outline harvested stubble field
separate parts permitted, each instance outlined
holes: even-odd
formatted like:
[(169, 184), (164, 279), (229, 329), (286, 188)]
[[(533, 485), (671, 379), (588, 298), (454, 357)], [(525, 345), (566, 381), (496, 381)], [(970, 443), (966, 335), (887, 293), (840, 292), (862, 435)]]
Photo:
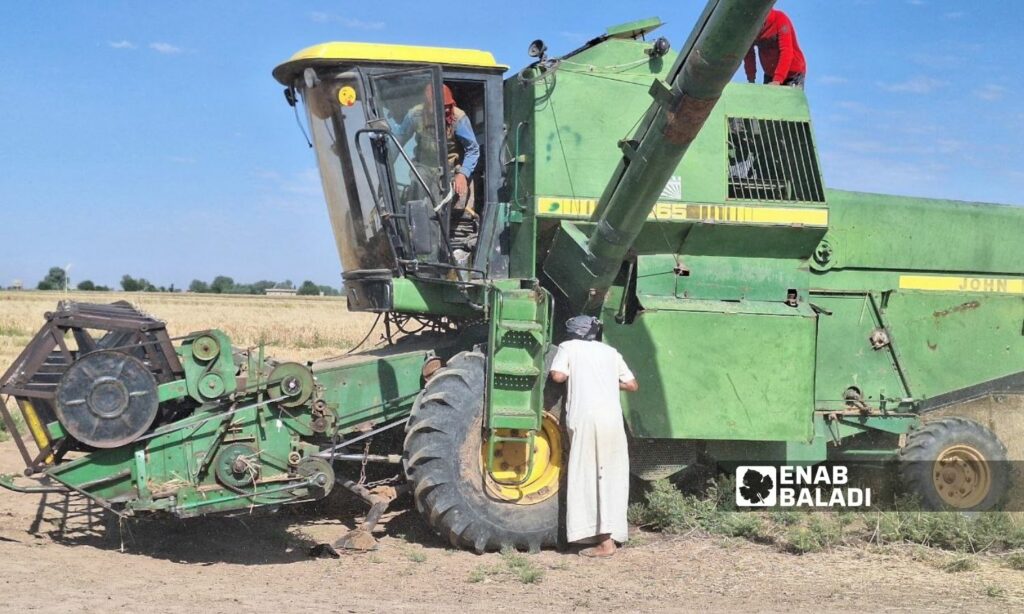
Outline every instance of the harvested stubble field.
[(249, 347), (264, 342), (268, 355), (287, 360), (315, 360), (339, 354), (350, 348), (362, 339), (374, 321), (373, 315), (348, 312), (343, 297), (303, 297), (273, 298), (254, 296), (177, 293), (18, 292), (0, 292), (0, 374), (4, 371), (44, 322), (44, 314), (55, 309), (58, 301), (66, 299), (82, 302), (106, 303), (125, 299), (143, 311), (167, 322), (171, 337), (216, 327), (227, 333), (236, 346)]
[[(0, 580), (6, 589), (0, 611), (108, 612), (116, 610), (158, 612), (338, 611), (351, 612), (404, 611), (746, 611), (1019, 611), (1024, 605), (1024, 560), (990, 554), (966, 558), (955, 553), (909, 545), (867, 546), (838, 543), (797, 557), (771, 545), (695, 529), (681, 536), (634, 530), (631, 543), (610, 561), (593, 561), (551, 550), (529, 557), (513, 553), (478, 555), (451, 550), (444, 541), (431, 534), (408, 500), (399, 500), (379, 528), (380, 549), (372, 553), (343, 555), (340, 560), (308, 558), (309, 546), (335, 539), (359, 522), (366, 508), (337, 491), (325, 502), (287, 509), (275, 515), (200, 518), (184, 521), (156, 519), (117, 528), (103, 522), (98, 508), (74, 497), (16, 494), (0, 490)], [(126, 299), (168, 323), (172, 336), (218, 326), (240, 346), (267, 343), (269, 353), (284, 359), (309, 360), (341, 353), (364, 337), (374, 317), (348, 313), (341, 298), (288, 299), (176, 294), (72, 293), (70, 299), (98, 302)], [(59, 293), (0, 293), (0, 371), (6, 368), (64, 294)], [(0, 473), (18, 472), (23, 466), (12, 441), (0, 442)]]

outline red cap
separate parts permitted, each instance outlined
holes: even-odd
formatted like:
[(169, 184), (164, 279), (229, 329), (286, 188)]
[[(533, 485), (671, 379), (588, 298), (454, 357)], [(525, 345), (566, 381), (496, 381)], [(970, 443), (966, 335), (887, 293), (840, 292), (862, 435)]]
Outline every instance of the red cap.
[[(455, 106), (456, 103), (451, 90), (447, 84), (443, 84), (443, 105), (447, 107), (450, 106)], [(425, 89), (425, 97), (429, 100), (433, 100), (433, 86), (428, 84)]]

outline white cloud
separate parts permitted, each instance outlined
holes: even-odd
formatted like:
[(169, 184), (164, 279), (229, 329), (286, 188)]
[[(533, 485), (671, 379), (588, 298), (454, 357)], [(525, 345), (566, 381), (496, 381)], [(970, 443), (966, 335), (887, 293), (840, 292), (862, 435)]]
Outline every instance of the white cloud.
[(254, 173), (265, 187), (261, 192), (262, 196), (260, 204), (265, 208), (307, 212), (314, 210), (323, 211), (323, 192), (318, 169), (314, 167), (303, 170), (285, 173), (266, 169), (257, 169)]
[(949, 155), (958, 153), (962, 153), (968, 148), (968, 144), (965, 142), (960, 140), (948, 138), (943, 139), (939, 139), (935, 140), (934, 145), (935, 150), (942, 154)]
[(115, 49), (135, 49), (136, 45), (130, 41), (126, 40), (122, 40), (118, 41), (109, 41), (108, 46)]
[(964, 66), (966, 60), (963, 54), (922, 53), (914, 53), (909, 56), (909, 59), (916, 64), (932, 69), (940, 71), (951, 71)]
[(840, 146), (843, 149), (860, 154), (892, 153), (892, 148), (881, 142), (876, 140), (851, 140), (843, 142)]
[(929, 94), (940, 88), (947, 86), (948, 82), (925, 76), (918, 76), (902, 82), (891, 83), (883, 82), (879, 82), (878, 86), (886, 91), (898, 93), (925, 94)]
[(859, 113), (871, 113), (875, 111), (863, 103), (858, 101), (853, 101), (845, 100), (837, 103), (838, 107), (844, 110)]
[(355, 18), (317, 11), (309, 13), (310, 19), (317, 23), (336, 23), (350, 29), (371, 31), (372, 30), (380, 30), (386, 28), (386, 23), (382, 21), (367, 21)]
[(907, 3), (911, 5), (918, 6), (923, 6), (927, 4), (926, 0), (907, 0)]
[(818, 79), (819, 82), (825, 85), (833, 85), (844, 84), (850, 81), (846, 78), (841, 76), (835, 75), (825, 75)]
[(944, 18), (952, 20), (963, 18), (967, 14), (963, 11), (951, 11), (943, 14)]
[(997, 101), (1003, 98), (1007, 92), (1007, 88), (994, 84), (987, 84), (974, 91), (974, 95), (982, 100), (991, 101)]
[(842, 189), (891, 194), (903, 194), (923, 196), (941, 196), (945, 189), (944, 182), (949, 172), (948, 166), (936, 160), (935, 155), (912, 159), (905, 158), (893, 159), (874, 153), (829, 151), (822, 154), (825, 177), (829, 186)]
[(178, 54), (184, 51), (182, 48), (165, 42), (153, 42), (149, 44), (149, 48), (162, 54)]
[(280, 183), (281, 191), (291, 194), (303, 196), (307, 196), (322, 197), (322, 185), (318, 168), (312, 167), (302, 171), (294, 172)]
[(277, 181), (281, 179), (281, 174), (277, 171), (266, 169), (259, 168), (253, 171), (252, 174), (255, 178), (262, 180), (273, 181)]

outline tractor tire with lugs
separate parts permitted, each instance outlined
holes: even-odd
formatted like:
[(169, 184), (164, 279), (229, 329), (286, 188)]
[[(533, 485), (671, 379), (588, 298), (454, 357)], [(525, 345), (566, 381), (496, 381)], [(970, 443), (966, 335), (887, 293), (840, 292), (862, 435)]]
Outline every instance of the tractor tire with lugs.
[(482, 552), (498, 550), (506, 547), (534, 551), (557, 544), (559, 525), (559, 497), (554, 496), (532, 505), (520, 505), (497, 498), (488, 491), (482, 464), (483, 435), (482, 422), (486, 372), (484, 355), (477, 352), (462, 352), (454, 357), (431, 377), (414, 405), (407, 428), (404, 453), (406, 475), (412, 486), (416, 506), (431, 528), (454, 546)]
[(993, 432), (979, 423), (964, 418), (948, 417), (929, 422), (922, 427), (909, 433), (907, 443), (899, 452), (901, 478), (905, 490), (920, 497), (923, 507), (936, 510), (947, 509), (959, 511), (984, 511), (993, 508), (1005, 497), (1009, 482), (1009, 469), (1006, 449)]

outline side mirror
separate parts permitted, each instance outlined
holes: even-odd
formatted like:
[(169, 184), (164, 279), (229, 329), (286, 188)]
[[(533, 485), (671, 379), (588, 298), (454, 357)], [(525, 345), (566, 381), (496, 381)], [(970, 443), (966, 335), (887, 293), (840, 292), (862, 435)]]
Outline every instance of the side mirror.
[(547, 51), (547, 47), (543, 40), (537, 39), (530, 44), (528, 51), (528, 55), (531, 57), (538, 58), (542, 61), (544, 60)]
[(303, 77), (306, 89), (312, 89), (317, 86), (321, 82), (314, 68), (308, 66), (303, 72)]

